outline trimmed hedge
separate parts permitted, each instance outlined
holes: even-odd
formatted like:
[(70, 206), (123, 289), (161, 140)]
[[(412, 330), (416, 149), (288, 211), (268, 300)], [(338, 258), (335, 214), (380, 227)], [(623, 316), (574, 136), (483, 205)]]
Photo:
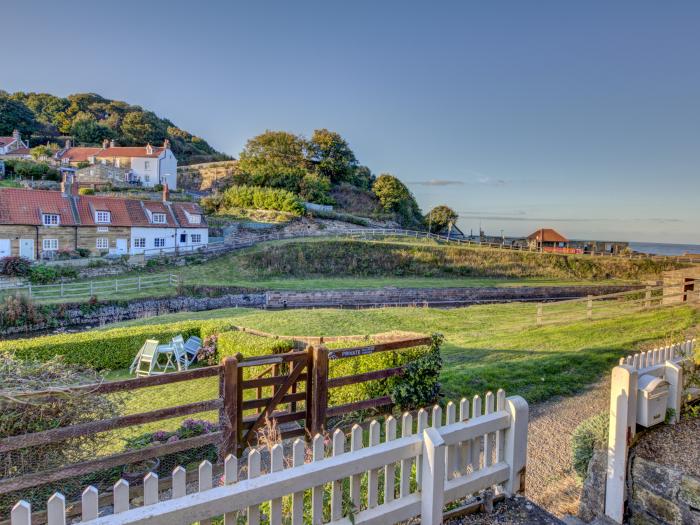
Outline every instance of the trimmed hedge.
[(245, 357), (265, 355), (276, 353), (282, 353), (290, 351), (295, 347), (292, 340), (263, 337), (237, 330), (226, 331), (220, 332), (218, 336), (217, 347), (220, 358), (234, 355), (240, 353)]

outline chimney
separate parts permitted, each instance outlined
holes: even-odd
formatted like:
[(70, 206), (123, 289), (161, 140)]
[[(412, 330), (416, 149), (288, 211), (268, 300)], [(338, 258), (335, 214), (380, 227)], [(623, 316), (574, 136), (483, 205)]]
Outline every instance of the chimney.
[(170, 143), (169, 139), (165, 139), (163, 144), (163, 148), (167, 150), (168, 149), (170, 149)]
[(63, 171), (62, 173), (61, 192), (64, 197), (72, 196), (77, 196), (79, 193), (79, 185), (74, 173), (67, 171)]
[(108, 139), (104, 139), (102, 144), (102, 148), (105, 149), (107, 149), (109, 146), (109, 141)]
[(146, 154), (150, 155), (153, 154), (153, 147), (152, 147), (149, 142), (146, 146)]
[(163, 184), (162, 200), (165, 204), (166, 203), (169, 201), (169, 190), (168, 185), (166, 182), (165, 184)]
[(67, 150), (71, 148), (71, 140), (69, 139), (68, 138), (65, 142), (65, 149)]
[(116, 145), (115, 141), (114, 140), (113, 138), (112, 140), (110, 140), (109, 146), (110, 148), (114, 148)]
[(13, 129), (12, 137), (19, 142), (21, 139), (21, 135), (19, 131), (20, 130), (15, 129), (14, 131)]

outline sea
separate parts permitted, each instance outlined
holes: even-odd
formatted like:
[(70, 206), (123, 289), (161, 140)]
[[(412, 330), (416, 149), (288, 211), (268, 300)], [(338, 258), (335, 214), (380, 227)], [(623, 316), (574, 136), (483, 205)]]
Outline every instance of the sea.
[(636, 242), (632, 241), (630, 244), (630, 249), (638, 252), (651, 254), (672, 256), (688, 254), (700, 254), (700, 245), (694, 244), (682, 244), (662, 243)]

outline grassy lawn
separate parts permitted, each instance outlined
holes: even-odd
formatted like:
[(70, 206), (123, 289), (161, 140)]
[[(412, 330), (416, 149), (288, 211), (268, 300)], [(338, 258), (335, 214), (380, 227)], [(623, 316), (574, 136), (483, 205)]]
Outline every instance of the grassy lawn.
[(18, 182), (13, 180), (5, 179), (0, 179), (0, 188), (20, 188), (23, 186)]
[[(572, 394), (608, 373), (620, 357), (654, 342), (677, 341), (700, 321), (700, 314), (694, 308), (682, 306), (626, 315), (613, 319), (586, 321), (536, 328), (533, 324), (533, 304), (505, 304), (443, 310), (428, 308), (388, 308), (364, 310), (296, 310), (271, 312), (241, 309), (224, 309), (212, 312), (173, 314), (110, 326), (149, 325), (187, 319), (207, 319), (235, 317), (237, 324), (286, 335), (339, 335), (375, 333), (394, 329), (444, 334), (446, 339), (443, 349), (444, 364), (442, 378), (445, 399), (453, 400), (502, 388), (509, 394), (520, 394), (530, 402), (538, 402), (554, 396)], [(214, 398), (217, 394), (217, 382), (213, 377), (181, 384), (161, 386), (130, 392), (126, 399), (125, 413), (138, 412)], [(180, 419), (142, 427), (140, 431), (173, 427)], [(110, 378), (125, 377), (124, 372), (113, 372)]]

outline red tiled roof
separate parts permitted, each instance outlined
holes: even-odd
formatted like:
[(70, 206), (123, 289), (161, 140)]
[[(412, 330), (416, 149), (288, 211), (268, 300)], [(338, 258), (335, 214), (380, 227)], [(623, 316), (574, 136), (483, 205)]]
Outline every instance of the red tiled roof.
[[(132, 210), (128, 204), (133, 200), (114, 197), (90, 196), (81, 196), (77, 197), (76, 201), (81, 223), (83, 225), (96, 226), (124, 226), (128, 227), (134, 225), (134, 222), (147, 222), (144, 212), (138, 207)], [(97, 224), (95, 221), (95, 211), (109, 211), (111, 216), (111, 222), (108, 224)]]
[(541, 242), (569, 242), (566, 238), (553, 229), (539, 229), (535, 231), (535, 232), (528, 236), (528, 240), (535, 240)]
[[(171, 207), (176, 216), (178, 223), (184, 227), (206, 227), (206, 222), (201, 208), (196, 203), (186, 203), (172, 203)], [(201, 216), (201, 223), (190, 223), (185, 212), (187, 212), (191, 215), (195, 215), (197, 214)]]
[(106, 149), (100, 149), (99, 154), (96, 154), (97, 158), (115, 158), (138, 157), (158, 157), (165, 148), (159, 147), (153, 147), (151, 155), (147, 153), (147, 148), (145, 147), (110, 147)]
[(60, 225), (76, 225), (71, 209), (70, 200), (57, 191), (7, 188), (0, 190), (0, 224), (42, 225), (41, 213), (60, 214)]
[(11, 137), (0, 137), (0, 146), (5, 146), (10, 144), (16, 140), (14, 137), (10, 136)]
[(169, 208), (163, 202), (159, 201), (142, 201), (145, 208), (149, 210), (152, 213), (161, 213), (165, 214), (166, 218), (167, 224), (158, 224), (159, 226), (164, 227), (176, 227), (177, 225), (173, 216)]
[(67, 150), (61, 154), (60, 159), (67, 159), (71, 162), (87, 162), (89, 157), (96, 155), (98, 152), (102, 151), (102, 148), (94, 147), (72, 147)]

